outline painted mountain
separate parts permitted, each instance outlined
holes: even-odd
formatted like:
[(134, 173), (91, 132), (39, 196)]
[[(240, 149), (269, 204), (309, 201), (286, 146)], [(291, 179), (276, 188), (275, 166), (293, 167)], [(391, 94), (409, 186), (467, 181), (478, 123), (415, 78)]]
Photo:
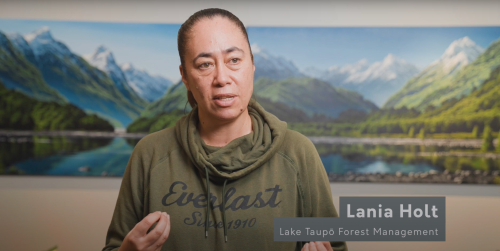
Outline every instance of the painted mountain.
[(99, 46), (92, 54), (88, 55), (84, 55), (84, 57), (89, 63), (107, 74), (113, 81), (115, 85), (125, 98), (132, 103), (140, 106), (140, 108), (144, 108), (147, 104), (145, 100), (138, 96), (136, 92), (130, 87), (128, 82), (123, 71), (118, 65), (115, 60), (113, 53), (107, 48), (103, 46)]
[(152, 75), (145, 70), (136, 68), (130, 63), (126, 63), (120, 66), (120, 67), (124, 74), (129, 86), (143, 99), (152, 102), (163, 96), (163, 95), (169, 87), (173, 85), (172, 81), (163, 77), (159, 76)]
[(96, 51), (96, 59), (102, 59), (100, 69), (91, 65), (83, 58), (71, 52), (69, 48), (63, 43), (54, 39), (48, 27), (44, 27), (34, 32), (24, 35), (12, 34), (7, 38), (2, 35), (2, 53), (8, 55), (0, 59), (2, 67), (1, 77), (6, 87), (10, 89), (18, 89), (28, 95), (43, 101), (56, 101), (62, 103), (67, 101), (88, 112), (96, 114), (112, 122), (115, 127), (124, 127), (137, 117), (147, 102), (138, 96), (127, 84), (123, 73), (120, 68), (113, 68), (114, 60), (110, 52), (109, 57), (105, 57), (106, 52)]
[[(483, 83), (480, 87), (475, 90), (469, 95), (459, 100), (454, 100), (446, 102), (443, 105), (436, 109), (422, 114), (422, 117), (443, 117), (450, 118), (450, 120), (457, 119), (461, 119), (469, 121), (490, 121), (490, 126), (496, 127), (500, 127), (500, 123), (498, 115), (500, 114), (500, 66), (491, 71), (490, 75)], [(471, 128), (467, 128), (470, 132), (472, 129), (472, 125)]]
[(267, 98), (273, 102), (286, 104), (287, 106), (301, 110), (311, 117), (315, 115), (325, 115), (332, 118), (336, 118), (342, 111), (349, 110), (358, 110), (368, 112), (379, 109), (374, 104), (366, 100), (360, 95), (354, 92), (340, 88), (336, 88), (325, 82), (314, 78), (290, 78), (282, 80), (274, 80), (266, 78), (260, 78), (254, 85), (254, 94), (258, 97)]
[[(356, 110), (368, 113), (379, 108), (374, 104), (355, 92), (341, 88), (332, 86), (324, 81), (304, 76), (291, 61), (281, 57), (277, 57), (266, 51), (254, 44), (252, 48), (254, 55), (254, 61), (256, 69), (253, 95), (261, 104), (265, 109), (271, 112), (281, 119), (291, 122), (297, 122), (314, 121), (320, 118), (322, 119), (335, 118), (342, 112), (348, 110)], [(163, 97), (150, 104), (142, 113), (141, 117), (151, 118), (163, 113), (169, 113), (176, 110), (185, 111), (189, 111), (191, 107), (187, 104), (186, 89), (182, 81), (169, 88)], [(257, 78), (257, 73), (260, 68), (260, 76)], [(296, 116), (292, 116), (295, 112)], [(274, 77), (267, 77), (269, 75)]]
[(397, 93), (388, 100), (384, 107), (389, 108), (397, 108), (401, 107), (414, 108), (421, 110), (425, 109), (428, 105), (438, 106), (445, 101), (450, 99), (468, 95), (474, 87), (478, 87), (483, 81), (489, 77), (491, 70), (500, 64), (500, 44), (498, 41), (491, 44), (487, 51), (478, 45), (468, 37), (464, 37), (451, 43), (442, 56), (413, 78), (407, 82), (405, 86)]
[(312, 68), (305, 69), (306, 74), (329, 83), (333, 86), (340, 87), (357, 92), (367, 99), (373, 102), (379, 106), (383, 105), (389, 97), (399, 90), (409, 79), (419, 72), (416, 66), (389, 53), (381, 62), (376, 62), (370, 65), (366, 59), (361, 60), (352, 65), (346, 65), (342, 67), (336, 66), (331, 67), (327, 70), (323, 70)]
[(263, 48), (260, 47), (256, 44), (252, 44), (251, 48), (254, 58), (255, 69), (254, 80), (255, 81), (262, 77), (265, 77), (277, 80), (285, 79), (291, 77), (304, 77), (304, 74), (301, 73), (299, 69), (295, 66), (293, 62), (282, 57), (278, 57), (273, 55)]
[(141, 113), (141, 117), (152, 117), (162, 113), (168, 113), (177, 110), (185, 111), (190, 111), (190, 107), (187, 100), (187, 90), (184, 85), (182, 81), (180, 81), (168, 89), (163, 97), (159, 99), (147, 106), (145, 110)]
[(5, 88), (0, 79), (0, 128), (5, 129), (26, 130), (38, 131), (47, 130), (74, 130), (97, 131), (113, 131), (114, 129), (109, 122), (93, 114), (89, 115), (82, 110), (70, 103), (59, 104), (55, 102), (49, 102), (37, 100), (17, 90), (9, 89)]
[[(263, 77), (254, 83), (254, 98), (267, 110), (271, 112), (281, 119), (291, 122), (297, 122), (314, 121), (314, 118), (322, 115), (334, 119), (342, 112), (348, 110), (359, 110), (367, 113), (378, 109), (374, 104), (366, 100), (360, 95), (354, 92), (340, 88), (336, 88), (323, 81), (312, 78), (290, 78), (283, 80), (275, 80)], [(186, 90), (185, 85), (180, 82), (170, 88), (162, 98), (150, 104), (141, 115), (144, 117), (153, 117), (162, 113), (168, 113), (176, 110), (189, 111), (191, 107), (187, 103)], [(292, 115), (296, 114), (295, 119)]]
[(7, 36), (4, 33), (0, 32), (0, 78), (6, 88), (20, 91), (29, 96), (37, 99), (41, 101), (53, 101), (61, 104), (66, 103), (66, 99), (48, 85), (43, 78), (42, 74), (35, 64), (36, 62), (33, 52), (23, 37), (16, 34)]

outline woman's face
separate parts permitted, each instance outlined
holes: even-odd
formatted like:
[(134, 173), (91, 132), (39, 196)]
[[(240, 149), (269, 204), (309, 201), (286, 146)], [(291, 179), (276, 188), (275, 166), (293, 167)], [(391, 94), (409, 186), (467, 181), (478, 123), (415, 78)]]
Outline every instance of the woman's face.
[(182, 79), (187, 89), (191, 91), (198, 105), (199, 115), (222, 120), (234, 120), (241, 116), (246, 110), (253, 91), (253, 82), (255, 67), (252, 62), (249, 45), (241, 30), (227, 18), (219, 17), (203, 18), (194, 25), (188, 36), (186, 47), (185, 62), (185, 75), (180, 65)]

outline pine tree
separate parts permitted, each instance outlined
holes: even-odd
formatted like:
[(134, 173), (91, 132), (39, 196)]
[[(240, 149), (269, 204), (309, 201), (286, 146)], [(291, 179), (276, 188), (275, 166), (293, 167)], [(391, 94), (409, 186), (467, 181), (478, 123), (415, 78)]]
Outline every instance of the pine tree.
[(497, 139), (498, 137), (497, 142), (496, 149), (500, 151), (500, 131), (499, 129), (498, 135)]
[(479, 129), (477, 125), (475, 126), (474, 127), (472, 131), (472, 137), (475, 138), (479, 138)]
[(412, 126), (409, 130), (408, 135), (411, 139), (412, 138), (415, 136), (415, 128)]
[(425, 129), (423, 128), (421, 128), (419, 134), (419, 138), (421, 139), (425, 139)]
[(493, 138), (492, 134), (491, 129), (489, 126), (485, 126), (483, 133), (483, 141), (481, 150), (484, 151), (491, 151), (495, 149), (493, 143)]

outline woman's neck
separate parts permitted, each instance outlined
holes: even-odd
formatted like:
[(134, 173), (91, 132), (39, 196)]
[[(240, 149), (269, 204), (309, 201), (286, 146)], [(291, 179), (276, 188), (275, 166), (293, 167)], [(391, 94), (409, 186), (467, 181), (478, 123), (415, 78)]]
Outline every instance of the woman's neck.
[(199, 121), (198, 130), (202, 139), (207, 145), (221, 147), (226, 145), (233, 140), (240, 137), (248, 134), (252, 132), (252, 120), (248, 112), (247, 108), (242, 115), (238, 116), (235, 120), (230, 121), (226, 121), (215, 119), (210, 119), (203, 116), (199, 116)]

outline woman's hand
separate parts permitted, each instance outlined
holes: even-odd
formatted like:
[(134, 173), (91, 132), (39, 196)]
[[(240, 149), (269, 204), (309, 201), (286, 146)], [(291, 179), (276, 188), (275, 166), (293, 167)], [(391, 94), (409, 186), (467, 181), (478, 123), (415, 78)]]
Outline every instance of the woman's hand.
[[(156, 211), (158, 212), (151, 213), (147, 216), (141, 221), (137, 223), (133, 229), (127, 234), (120, 247), (118, 251), (155, 251), (160, 250), (163, 244), (167, 239), (169, 235), (170, 231), (170, 217), (167, 213)], [(147, 233), (147, 232), (155, 222), (158, 222), (154, 229)]]
[(302, 251), (333, 251), (332, 246), (331, 248), (330, 242), (311, 242), (307, 243), (303, 246)]

